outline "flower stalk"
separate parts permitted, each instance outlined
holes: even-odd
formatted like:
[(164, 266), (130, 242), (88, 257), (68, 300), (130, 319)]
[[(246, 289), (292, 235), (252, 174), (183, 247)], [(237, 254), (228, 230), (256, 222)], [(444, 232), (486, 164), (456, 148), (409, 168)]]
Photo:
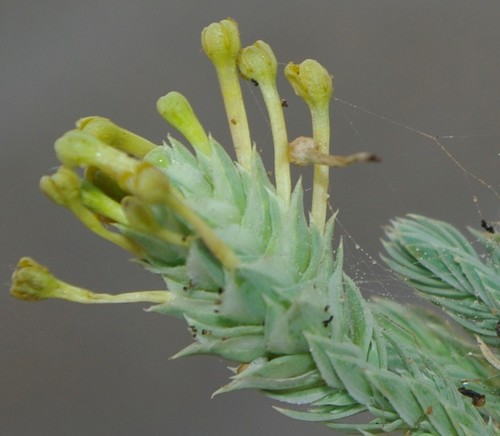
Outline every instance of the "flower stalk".
[(238, 59), (238, 64), (239, 70), (244, 79), (257, 81), (263, 97), (269, 117), (272, 132), (274, 147), (274, 157), (275, 179), (276, 187), (278, 196), (283, 200), (287, 207), (290, 201), (291, 181), (289, 163), (287, 150), (288, 140), (282, 104), (276, 85), (277, 63), (276, 58), (270, 46), (264, 42), (259, 40), (252, 45), (241, 50)]
[(213, 23), (205, 28), (202, 32), (202, 46), (205, 53), (211, 60), (215, 68), (225, 107), (228, 122), (238, 162), (247, 170), (251, 171), (251, 143), (249, 127), (241, 90), (236, 62), (241, 46), (239, 32), (236, 22), (230, 18), (217, 23)]
[(133, 303), (144, 302), (158, 304), (167, 302), (173, 298), (172, 294), (167, 291), (147, 291), (131, 292), (114, 295), (103, 293), (95, 293), (85, 289), (68, 284), (58, 279), (51, 274), (47, 268), (30, 258), (24, 257), (18, 263), (17, 268), (12, 277), (11, 294), (18, 299), (30, 301), (50, 299), (61, 299), (73, 302), (84, 304), (119, 303)]
[[(313, 138), (320, 154), (329, 155), (330, 132), (329, 105), (333, 93), (332, 76), (316, 61), (308, 59), (299, 64), (289, 63), (285, 69), (285, 74), (296, 94), (304, 100), (308, 106), (311, 114)], [(311, 212), (312, 220), (322, 232), (326, 221), (329, 181), (329, 169), (327, 165), (315, 164), (313, 179), (313, 195)]]

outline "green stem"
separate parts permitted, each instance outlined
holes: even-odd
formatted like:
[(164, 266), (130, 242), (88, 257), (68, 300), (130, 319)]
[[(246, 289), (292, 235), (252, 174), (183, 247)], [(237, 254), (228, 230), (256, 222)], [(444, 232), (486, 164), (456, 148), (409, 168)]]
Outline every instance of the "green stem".
[[(329, 167), (325, 165), (319, 165), (314, 165), (313, 187), (312, 210), (312, 220), (321, 231), (324, 229), (327, 211), (329, 182)], [(329, 115), (329, 104), (319, 107), (311, 107), (311, 112), (314, 142), (318, 145), (318, 151), (323, 154), (329, 155), (330, 130)]]
[(279, 197), (283, 200), (287, 207), (290, 201), (291, 183), (290, 168), (288, 156), (288, 141), (285, 121), (280, 97), (274, 84), (260, 83), (260, 87), (265, 104), (269, 115), (273, 138), (275, 158), (275, 177), (277, 193)]
[(270, 46), (264, 42), (259, 40), (252, 45), (245, 48), (240, 51), (237, 62), (239, 70), (243, 78), (255, 81), (259, 86), (269, 115), (273, 138), (275, 158), (275, 170), (276, 190), (278, 195), (288, 207), (290, 200), (291, 184), (289, 163), (288, 156), (288, 142), (286, 128), (281, 100), (278, 93), (276, 85), (277, 63), (276, 58)]
[(247, 170), (251, 171), (251, 143), (249, 127), (238, 75), (235, 63), (234, 65), (225, 65), (216, 69), (217, 74), (225, 107), (228, 122), (238, 162)]

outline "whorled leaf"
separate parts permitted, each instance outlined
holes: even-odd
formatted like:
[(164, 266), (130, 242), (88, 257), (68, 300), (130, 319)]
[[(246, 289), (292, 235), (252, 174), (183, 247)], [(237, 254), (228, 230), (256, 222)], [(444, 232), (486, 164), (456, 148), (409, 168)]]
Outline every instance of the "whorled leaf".
[[(471, 245), (460, 232), (449, 224), (410, 214), (407, 218), (395, 220), (387, 230), (387, 239), (384, 246), (388, 255), (384, 259), (388, 265), (423, 296), (437, 304), (466, 329), (480, 336), (486, 343), (499, 346), (500, 339), (494, 329), (500, 318), (500, 274), (491, 260), (484, 262), (479, 254), (474, 251)], [(498, 249), (487, 243), (487, 250), (494, 254)]]

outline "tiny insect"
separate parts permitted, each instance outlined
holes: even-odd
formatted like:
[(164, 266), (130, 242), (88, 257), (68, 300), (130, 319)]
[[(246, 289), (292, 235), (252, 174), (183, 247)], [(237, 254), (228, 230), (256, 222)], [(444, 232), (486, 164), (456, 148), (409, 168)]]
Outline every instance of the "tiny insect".
[(485, 395), (483, 394), (478, 393), (470, 389), (464, 388), (466, 387), (462, 387), (458, 389), (458, 390), (461, 394), (468, 397), (472, 399), (472, 404), (476, 407), (480, 407), (484, 406), (486, 400), (485, 399)]
[(281, 106), (284, 108), (288, 107), (288, 103), (286, 99), (282, 98), (284, 99), (281, 99)]
[(250, 80), (254, 86), (259, 86), (259, 85), (258, 81), (254, 79), (250, 79)]

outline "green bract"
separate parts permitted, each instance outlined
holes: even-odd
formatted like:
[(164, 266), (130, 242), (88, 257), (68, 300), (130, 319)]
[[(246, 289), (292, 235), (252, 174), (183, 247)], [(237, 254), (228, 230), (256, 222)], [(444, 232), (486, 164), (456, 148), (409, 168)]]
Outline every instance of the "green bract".
[[(328, 104), (332, 93), (331, 77), (316, 60), (287, 66), (287, 77), (311, 110), (314, 138), (301, 137), (289, 144), (280, 99), (275, 85), (276, 63), (270, 47), (261, 41), (241, 51), (236, 22), (228, 20), (209, 26), (203, 33), (203, 47), (217, 69), (238, 162), (233, 162), (223, 148), (205, 132), (185, 97), (173, 91), (157, 101), (159, 113), (185, 136), (191, 149), (172, 138), (159, 147), (101, 117), (86, 117), (56, 142), (56, 153), (62, 165), (54, 175), (42, 177), (41, 188), (55, 202), (68, 208), (92, 231), (133, 253), (149, 270), (163, 277), (168, 289), (112, 295), (95, 293), (59, 281), (44, 267), (29, 258), (22, 258), (13, 277), (12, 295), (25, 300), (60, 298), (83, 303), (147, 301), (154, 304), (149, 311), (185, 318), (194, 340), (174, 357), (202, 354), (216, 355), (237, 363), (232, 380), (215, 394), (249, 388), (258, 389), (286, 405), (276, 410), (298, 419), (322, 422), (335, 429), (367, 434), (400, 430), (413, 434), (468, 435), (498, 434), (499, 410), (498, 329), (500, 276), (498, 241), (476, 234), (485, 246), (488, 262), (483, 262), (463, 236), (447, 224), (415, 216), (393, 222), (386, 241), (387, 263), (411, 285), (442, 307), (459, 324), (476, 335), (477, 349), (466, 335), (450, 335), (451, 324), (419, 308), (406, 308), (380, 298), (366, 303), (355, 282), (344, 273), (342, 244), (334, 252), (331, 245), (335, 216), (325, 219), (328, 194), (328, 166), (344, 166), (355, 162), (376, 160), (375, 156), (364, 152), (349, 156), (330, 156)], [(245, 78), (259, 81), (270, 119), (275, 149), (275, 184), (269, 179), (260, 156), (251, 144), (238, 77), (238, 66)], [(304, 208), (301, 180), (291, 189), (289, 163), (315, 164), (312, 207), (309, 220)], [(357, 424), (345, 419), (366, 411), (372, 416), (366, 424)], [(84, 168), (83, 179), (76, 169)]]

